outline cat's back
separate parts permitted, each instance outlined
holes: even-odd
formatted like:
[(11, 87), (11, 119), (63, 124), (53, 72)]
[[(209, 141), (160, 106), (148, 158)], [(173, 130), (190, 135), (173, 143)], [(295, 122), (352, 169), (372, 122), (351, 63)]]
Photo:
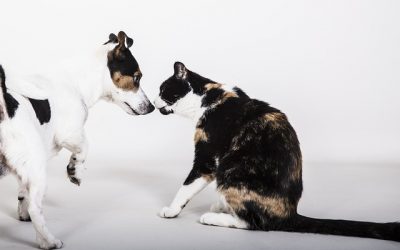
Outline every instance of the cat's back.
[(256, 156), (264, 160), (280, 159), (287, 158), (288, 155), (296, 155), (295, 158), (301, 158), (299, 143), (295, 130), (291, 125), (286, 115), (278, 109), (271, 106), (267, 103), (256, 99), (250, 99), (247, 101), (242, 103), (239, 114), (236, 118), (236, 124), (232, 133), (230, 147), (227, 154), (239, 151), (244, 155), (247, 154), (256, 154)]

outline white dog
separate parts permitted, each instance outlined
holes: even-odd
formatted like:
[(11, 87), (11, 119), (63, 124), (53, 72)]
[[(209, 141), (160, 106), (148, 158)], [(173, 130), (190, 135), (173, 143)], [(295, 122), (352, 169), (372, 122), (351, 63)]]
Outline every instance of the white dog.
[(0, 65), (0, 79), (1, 83), (0, 98), (0, 176), (10, 172), (17, 177), (19, 183), (18, 212), (20, 220), (25, 221), (31, 220), (37, 233), (37, 241), (41, 249), (54, 249), (61, 248), (63, 243), (52, 235), (47, 228), (42, 211), (42, 200), (44, 196), (46, 184), (46, 162), (64, 147), (72, 153), (67, 170), (70, 181), (80, 186), (80, 173), (87, 154), (87, 142), (84, 130), (84, 126), (88, 113), (88, 109), (99, 100), (103, 99), (119, 105), (130, 115), (142, 115), (152, 112), (154, 108), (139, 85), (142, 74), (136, 61), (129, 49), (134, 41), (121, 31), (118, 35), (110, 34), (109, 39), (101, 48), (84, 62), (74, 62), (81, 64), (78, 69), (58, 74), (54, 77), (37, 77), (26, 80), (20, 80), (8, 74), (6, 88), (6, 75)]

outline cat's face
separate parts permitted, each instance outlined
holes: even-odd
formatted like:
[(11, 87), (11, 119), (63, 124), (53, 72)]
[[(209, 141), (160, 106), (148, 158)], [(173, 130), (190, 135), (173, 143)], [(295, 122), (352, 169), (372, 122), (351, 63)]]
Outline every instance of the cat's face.
[(174, 113), (190, 118), (194, 119), (196, 115), (201, 109), (201, 96), (194, 93), (190, 83), (188, 80), (190, 72), (186, 69), (185, 65), (177, 61), (174, 65), (174, 75), (169, 78), (161, 84), (160, 89), (159, 95), (154, 102), (157, 109), (158, 108), (163, 115)]

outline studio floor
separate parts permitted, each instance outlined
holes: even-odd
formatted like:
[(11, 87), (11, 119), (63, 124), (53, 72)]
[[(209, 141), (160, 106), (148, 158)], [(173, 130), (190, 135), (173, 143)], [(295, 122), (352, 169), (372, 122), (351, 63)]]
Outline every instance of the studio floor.
[[(50, 230), (64, 242), (64, 249), (202, 249), (249, 249), (316, 249), (320, 250), (361, 249), (381, 250), (400, 249), (400, 243), (378, 240), (306, 234), (275, 232), (260, 232), (205, 226), (198, 223), (199, 217), (218, 199), (211, 185), (191, 201), (177, 219), (161, 219), (156, 214), (164, 205), (168, 205), (190, 168), (181, 163), (152, 160), (141, 161), (128, 159), (89, 160), (83, 184), (79, 188), (69, 182), (65, 173), (66, 157), (59, 157), (50, 162), (48, 190), (44, 205), (45, 213)], [(400, 167), (395, 165), (321, 164), (305, 163), (303, 177), (305, 190), (299, 206), (299, 213), (315, 217), (376, 221), (380, 222), (400, 220)], [(8, 175), (0, 181), (0, 249), (32, 249), (36, 247), (34, 230), (31, 223), (21, 222), (16, 219), (17, 187), (15, 179)]]

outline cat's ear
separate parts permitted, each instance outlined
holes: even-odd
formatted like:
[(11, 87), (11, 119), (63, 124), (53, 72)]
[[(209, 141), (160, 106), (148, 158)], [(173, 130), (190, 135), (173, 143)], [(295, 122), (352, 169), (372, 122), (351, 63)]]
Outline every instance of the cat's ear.
[(179, 79), (186, 79), (187, 77), (187, 70), (184, 64), (180, 62), (175, 62), (174, 67), (174, 76)]

